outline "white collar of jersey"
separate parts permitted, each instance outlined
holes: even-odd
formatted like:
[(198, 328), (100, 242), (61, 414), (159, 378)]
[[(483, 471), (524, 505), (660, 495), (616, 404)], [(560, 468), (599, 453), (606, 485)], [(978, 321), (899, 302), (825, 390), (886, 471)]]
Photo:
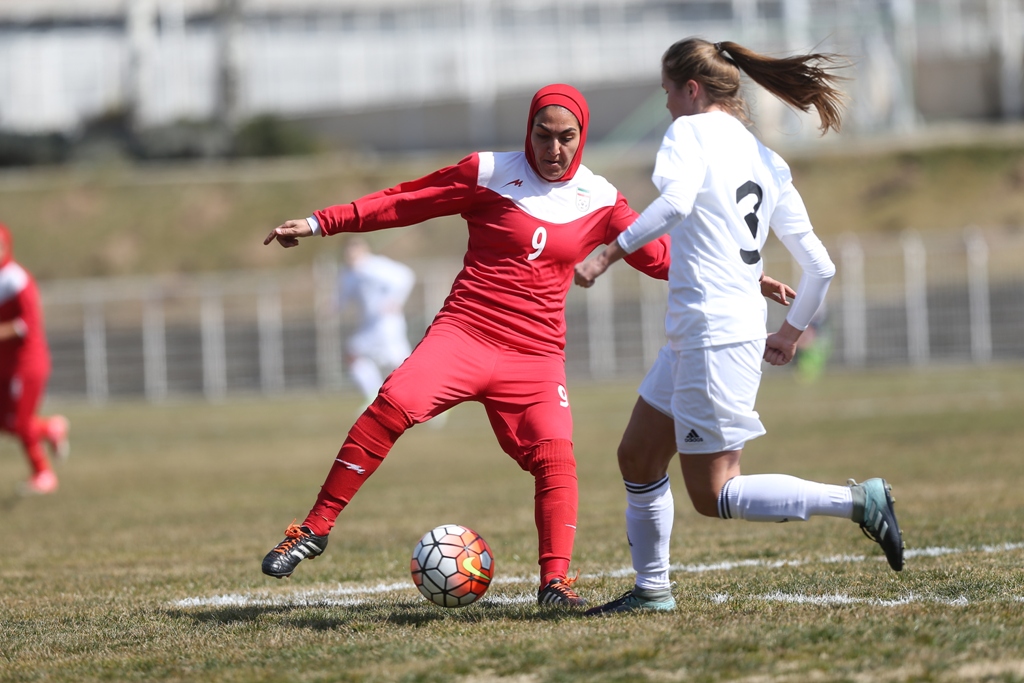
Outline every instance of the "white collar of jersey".
[(28, 285), (28, 275), (26, 271), (14, 261), (10, 261), (0, 269), (0, 304), (4, 303), (18, 294)]
[(553, 184), (540, 178), (529, 165), (524, 152), (480, 152), (479, 157), (478, 185), (509, 199), (522, 211), (536, 218), (552, 223), (569, 223), (605, 207), (613, 206), (617, 199), (617, 190), (602, 177), (594, 174), (584, 165), (580, 165), (572, 180)]

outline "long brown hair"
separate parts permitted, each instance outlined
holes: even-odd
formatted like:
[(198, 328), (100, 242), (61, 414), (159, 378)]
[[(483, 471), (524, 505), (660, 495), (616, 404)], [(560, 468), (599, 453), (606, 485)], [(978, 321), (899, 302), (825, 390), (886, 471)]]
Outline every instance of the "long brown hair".
[(840, 131), (844, 95), (834, 84), (844, 79), (834, 73), (836, 63), (844, 61), (838, 54), (815, 53), (781, 58), (772, 58), (759, 54), (730, 41), (714, 43), (698, 38), (689, 38), (674, 43), (662, 56), (662, 65), (665, 76), (680, 86), (692, 79), (702, 84), (711, 103), (719, 104), (742, 120), (749, 122), (748, 107), (740, 92), (740, 71), (784, 102), (804, 112), (814, 107), (820, 118), (820, 129), (823, 135), (829, 130)]

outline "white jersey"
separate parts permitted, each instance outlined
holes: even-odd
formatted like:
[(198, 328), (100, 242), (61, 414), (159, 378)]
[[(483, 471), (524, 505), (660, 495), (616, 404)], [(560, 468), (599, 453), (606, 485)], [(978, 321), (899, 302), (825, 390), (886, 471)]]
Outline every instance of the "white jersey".
[(765, 339), (767, 307), (758, 283), (764, 267), (760, 256), (770, 226), (805, 269), (796, 303), (787, 321), (802, 330), (820, 304), (835, 269), (812, 229), (803, 201), (793, 185), (789, 168), (780, 156), (760, 143), (736, 118), (721, 111), (678, 117), (668, 129), (656, 159), (652, 180), (662, 194), (618, 240), (627, 253), (666, 231), (671, 235), (670, 292), (666, 328), (672, 349), (681, 350)]
[[(365, 358), (380, 366), (396, 367), (411, 353), (403, 307), (415, 282), (414, 272), (405, 265), (382, 256), (372, 254), (364, 256), (356, 265), (342, 273), (339, 291), (339, 307), (350, 301), (357, 301), (361, 314), (360, 326), (347, 340), (347, 349), (350, 355), (357, 358)], [(373, 370), (374, 379), (369, 382), (370, 388), (364, 387), (364, 393), (372, 395), (383, 381), (378, 370)]]
[(341, 277), (338, 300), (340, 306), (354, 300), (360, 309), (363, 327), (373, 327), (383, 319), (403, 315), (403, 307), (415, 282), (415, 275), (408, 266), (383, 256), (372, 254), (363, 258), (355, 266), (344, 271)]

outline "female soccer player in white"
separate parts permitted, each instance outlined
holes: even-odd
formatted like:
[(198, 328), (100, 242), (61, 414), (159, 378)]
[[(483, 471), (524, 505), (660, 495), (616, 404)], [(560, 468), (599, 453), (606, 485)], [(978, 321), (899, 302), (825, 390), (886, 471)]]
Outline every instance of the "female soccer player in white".
[[(617, 600), (591, 609), (590, 613), (674, 609), (668, 573), (673, 504), (667, 473), (669, 461), (678, 450), (687, 491), (696, 510), (705, 516), (772, 522), (804, 520), (816, 514), (851, 519), (882, 547), (891, 567), (898, 572), (903, 567), (903, 544), (888, 485), (882, 478), (845, 486), (816, 483), (781, 474), (741, 475), (740, 460), (744, 443), (766, 433), (754, 406), (761, 375), (761, 359), (780, 366), (792, 360), (799, 337), (823, 301), (835, 268), (812, 226), (785, 161), (746, 130), (746, 106), (739, 91), (741, 71), (780, 99), (804, 111), (816, 108), (823, 133), (841, 126), (841, 94), (834, 86), (833, 55), (813, 54), (777, 59), (765, 57), (732, 42), (714, 43), (690, 37), (671, 46), (662, 57), (662, 84), (673, 121), (658, 152), (653, 179), (661, 194), (615, 242), (576, 269), (576, 283), (587, 288), (612, 263), (667, 232), (671, 237), (670, 295), (666, 324), (669, 341), (638, 390), (641, 395), (619, 448), (619, 460), (627, 491), (627, 527), (637, 585)], [(782, 327), (774, 335), (766, 333), (766, 307), (758, 286), (763, 266), (760, 256), (769, 226), (804, 270), (795, 299)]]
[(410, 354), (412, 350), (407, 335), (407, 325), (403, 308), (415, 283), (415, 273), (406, 265), (372, 252), (367, 241), (359, 235), (349, 236), (344, 249), (345, 268), (339, 277), (337, 302), (340, 310), (352, 301), (358, 305), (360, 320), (358, 328), (347, 341), (347, 359), (351, 375), (364, 397), (363, 409), (374, 400), (387, 374), (399, 366)]

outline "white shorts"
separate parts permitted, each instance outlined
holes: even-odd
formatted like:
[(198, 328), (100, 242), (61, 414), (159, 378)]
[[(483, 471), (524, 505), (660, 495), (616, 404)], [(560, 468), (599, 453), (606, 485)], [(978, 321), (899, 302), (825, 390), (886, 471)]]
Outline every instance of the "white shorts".
[(677, 448), (680, 453), (704, 454), (742, 449), (746, 442), (767, 433), (754, 407), (761, 376), (761, 365), (765, 344), (764, 339), (720, 346), (674, 351), (667, 345), (661, 349), (657, 359), (639, 387), (640, 397), (652, 407), (674, 418)]
[(402, 316), (382, 318), (371, 325), (362, 327), (349, 338), (347, 348), (350, 355), (358, 357), (367, 357), (380, 366), (394, 368), (401, 364), (411, 353), (411, 347), (407, 335), (406, 323)]

